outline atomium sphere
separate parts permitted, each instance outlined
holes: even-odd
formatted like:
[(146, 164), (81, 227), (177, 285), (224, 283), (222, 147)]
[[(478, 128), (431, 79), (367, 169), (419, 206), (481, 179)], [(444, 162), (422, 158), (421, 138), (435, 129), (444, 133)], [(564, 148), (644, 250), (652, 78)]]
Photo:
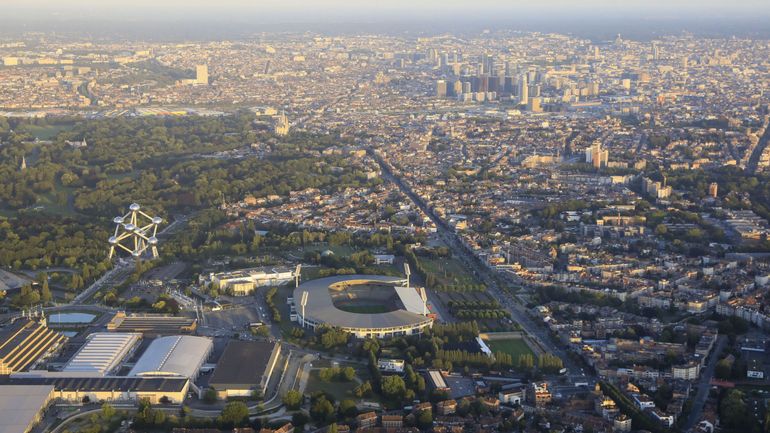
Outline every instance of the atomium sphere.
[(134, 257), (139, 257), (141, 254), (141, 252), (139, 251), (133, 251), (132, 254)]
[(141, 209), (141, 207), (140, 205), (136, 203), (132, 203), (129, 208), (132, 211), (137, 211)]
[(120, 216), (113, 218), (113, 222), (117, 224), (123, 224), (124, 222), (124, 218)]
[(130, 231), (134, 231), (136, 227), (134, 224), (129, 223), (124, 225), (125, 230)]
[(149, 244), (152, 245), (156, 245), (158, 244), (158, 240), (157, 237), (153, 236), (148, 239)]
[(163, 219), (160, 217), (153, 217), (152, 219), (152, 223), (157, 225), (162, 223)]
[(117, 244), (118, 241), (116, 237), (115, 236), (111, 236), (108, 240), (110, 244)]

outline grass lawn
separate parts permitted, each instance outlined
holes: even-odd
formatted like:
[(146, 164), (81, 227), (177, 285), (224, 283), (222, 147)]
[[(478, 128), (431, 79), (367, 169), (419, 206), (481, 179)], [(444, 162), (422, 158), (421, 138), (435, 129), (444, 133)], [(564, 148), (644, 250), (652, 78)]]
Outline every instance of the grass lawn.
[(63, 131), (72, 129), (73, 125), (50, 125), (44, 126), (30, 125), (26, 127), (32, 136), (41, 140), (50, 140)]
[(334, 397), (337, 402), (346, 399), (358, 400), (353, 394), (353, 390), (359, 385), (356, 381), (346, 382), (336, 382), (338, 381), (325, 382), (320, 379), (319, 372), (321, 370), (312, 370), (310, 374), (305, 392), (307, 395), (320, 391), (327, 393)]
[(435, 274), (437, 280), (437, 284), (446, 285), (478, 284), (479, 282), (465, 267), (461, 262), (453, 258), (437, 258), (433, 259), (425, 257), (418, 257), (418, 259), (428, 272)]
[(523, 339), (504, 339), (500, 340), (485, 341), (493, 352), (503, 352), (511, 355), (514, 363), (518, 361), (519, 356), (525, 354), (530, 354), (534, 355), (533, 351), (529, 347)]

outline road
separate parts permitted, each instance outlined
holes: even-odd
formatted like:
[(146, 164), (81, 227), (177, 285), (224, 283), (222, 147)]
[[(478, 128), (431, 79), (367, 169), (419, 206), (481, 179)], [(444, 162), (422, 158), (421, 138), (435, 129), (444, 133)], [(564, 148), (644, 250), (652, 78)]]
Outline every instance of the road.
[(759, 160), (770, 142), (770, 118), (766, 118), (764, 122), (763, 121), (764, 132), (760, 138), (759, 141), (752, 151), (747, 162), (746, 171), (753, 174), (757, 171)]
[[(445, 244), (452, 249), (454, 256), (461, 260), (488, 288), (487, 292), (495, 298), (511, 313), (512, 317), (531, 338), (549, 353), (559, 356), (572, 375), (577, 375), (580, 368), (559, 345), (552, 341), (549, 331), (545, 328), (536, 324), (527, 314), (524, 307), (509, 293), (501, 289), (497, 282), (502, 276), (482, 263), (467, 247), (456, 233), (430, 209), (427, 203), (391, 172), (390, 167), (383, 161), (379, 155), (375, 155), (385, 179), (393, 183), (417, 206), (433, 221), (437, 229), (436, 233)], [(578, 379), (579, 376), (575, 376), (571, 379)]]
[(106, 287), (121, 284), (131, 273), (133, 262), (125, 261), (118, 261), (115, 266), (104, 274), (97, 280), (92, 283), (89, 287), (79, 294), (72, 300), (71, 304), (82, 304), (91, 297), (98, 291)]
[(714, 373), (716, 364), (727, 342), (727, 336), (720, 335), (711, 353), (709, 361), (706, 368), (701, 371), (701, 375), (697, 385), (697, 392), (692, 407), (691, 411), (682, 430), (689, 431), (701, 417), (705, 403), (707, 399), (710, 386), (710, 382)]

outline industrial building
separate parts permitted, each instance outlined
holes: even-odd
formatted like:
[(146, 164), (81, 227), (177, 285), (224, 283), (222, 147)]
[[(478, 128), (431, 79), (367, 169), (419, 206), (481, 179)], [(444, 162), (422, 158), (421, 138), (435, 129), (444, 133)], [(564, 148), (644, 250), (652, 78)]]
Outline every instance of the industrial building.
[(188, 336), (164, 336), (155, 339), (145, 351), (130, 372), (128, 376), (155, 377), (181, 377), (195, 379), (203, 365), (213, 350), (213, 343), (211, 339), (206, 337)]
[(197, 319), (193, 318), (169, 316), (153, 314), (131, 315), (127, 315), (123, 312), (118, 312), (107, 325), (108, 331), (123, 332), (137, 332), (146, 335), (163, 335), (190, 334), (194, 332), (197, 327)]
[(280, 356), (281, 345), (277, 343), (244, 341), (234, 340), (228, 343), (209, 381), (209, 386), (217, 392), (218, 398), (240, 397), (252, 395), (256, 391), (264, 395), (268, 384)]
[(0, 388), (9, 385), (22, 385), (26, 387), (32, 385), (48, 385), (54, 388), (53, 398), (66, 402), (79, 403), (85, 401), (98, 402), (102, 401), (119, 402), (135, 402), (146, 398), (152, 404), (164, 401), (175, 404), (183, 403), (191, 383), (187, 378), (157, 378), (123, 377), (73, 378), (52, 377), (42, 378), (0, 378)]
[(428, 370), (427, 373), (428, 384), (431, 390), (435, 390), (439, 392), (450, 392), (451, 390), (447, 384), (442, 374), (439, 370)]
[(262, 267), (256, 268), (243, 269), (231, 272), (215, 273), (209, 274), (209, 279), (211, 283), (217, 285), (222, 291), (230, 293), (235, 296), (245, 296), (250, 294), (258, 287), (274, 286), (288, 283), (295, 280), (295, 269), (291, 268), (273, 268)]
[(45, 410), (54, 396), (54, 387), (50, 385), (0, 385), (0, 433), (28, 433), (41, 420)]
[(95, 375), (104, 376), (108, 374), (118, 366), (124, 358), (134, 350), (141, 337), (140, 333), (115, 333), (102, 332), (91, 334), (87, 337), (87, 341), (67, 363), (62, 370), (66, 373), (91, 373)]
[(48, 329), (44, 318), (38, 321), (27, 318), (21, 318), (3, 328), (0, 332), (0, 375), (6, 375), (16, 372), (23, 371), (31, 366), (37, 361), (56, 351), (67, 338), (63, 335)]

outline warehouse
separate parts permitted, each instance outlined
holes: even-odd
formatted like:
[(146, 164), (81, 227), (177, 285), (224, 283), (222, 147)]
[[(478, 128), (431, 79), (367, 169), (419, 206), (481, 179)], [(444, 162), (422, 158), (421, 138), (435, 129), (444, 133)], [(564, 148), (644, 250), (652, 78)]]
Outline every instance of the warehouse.
[(206, 337), (176, 335), (157, 338), (150, 345), (142, 355), (128, 375), (130, 376), (153, 377), (180, 377), (195, 379), (198, 375), (199, 371), (213, 350), (213, 344), (211, 339)]
[(132, 315), (127, 315), (123, 312), (118, 312), (107, 325), (107, 330), (119, 332), (137, 332), (150, 336), (163, 335), (190, 334), (194, 332), (197, 327), (197, 322), (196, 318), (168, 316), (152, 314)]
[(0, 385), (0, 433), (28, 433), (39, 422), (46, 408), (54, 396), (54, 387), (50, 385)]
[(0, 330), (0, 375), (5, 375), (25, 370), (32, 366), (39, 360), (55, 352), (66, 341), (66, 337), (47, 328), (45, 320), (36, 321), (28, 318), (20, 318)]
[(98, 375), (105, 376), (117, 367), (126, 356), (131, 353), (141, 338), (141, 334), (135, 333), (110, 333), (102, 332), (89, 335), (86, 342), (80, 349), (69, 361), (62, 370), (66, 373), (92, 373)]
[(249, 396), (257, 392), (263, 396), (280, 356), (280, 344), (268, 342), (258, 342), (233, 340), (229, 342), (220, 358), (216, 368), (209, 381), (209, 386), (213, 388), (217, 393), (218, 398), (223, 399), (231, 397), (240, 397)]
[(75, 378), (7, 378), (0, 378), (0, 388), (9, 385), (52, 385), (54, 389), (53, 398), (72, 403), (109, 401), (120, 402), (133, 402), (145, 399), (152, 403), (166, 402), (174, 404), (179, 404), (183, 402), (189, 389), (190, 381), (185, 378), (157, 378), (123, 377)]

